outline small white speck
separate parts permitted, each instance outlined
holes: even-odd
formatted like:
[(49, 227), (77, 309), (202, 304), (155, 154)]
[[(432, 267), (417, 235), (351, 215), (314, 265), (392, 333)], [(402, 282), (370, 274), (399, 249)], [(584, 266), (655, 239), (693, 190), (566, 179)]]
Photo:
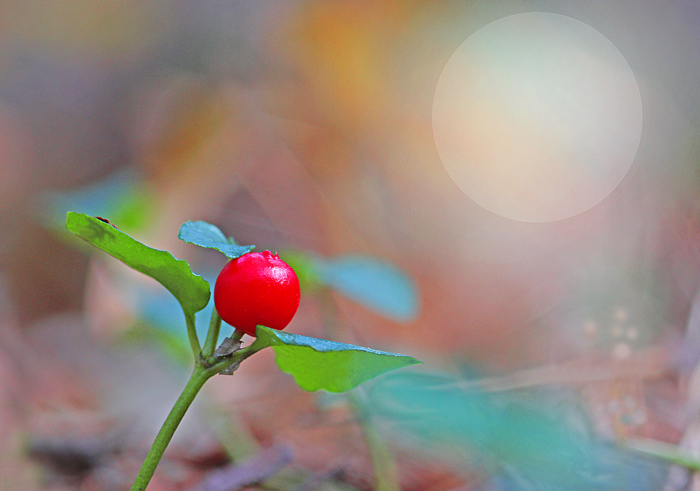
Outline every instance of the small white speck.
[(615, 310), (614, 315), (614, 319), (619, 322), (624, 322), (629, 318), (629, 314), (628, 310), (622, 307), (619, 307)]
[(589, 320), (584, 323), (583, 328), (584, 335), (588, 338), (592, 338), (591, 339), (596, 337), (598, 332), (598, 327), (595, 321)]
[(613, 349), (613, 356), (618, 359), (625, 359), (629, 358), (632, 354), (632, 350), (630, 346), (626, 343), (618, 343)]

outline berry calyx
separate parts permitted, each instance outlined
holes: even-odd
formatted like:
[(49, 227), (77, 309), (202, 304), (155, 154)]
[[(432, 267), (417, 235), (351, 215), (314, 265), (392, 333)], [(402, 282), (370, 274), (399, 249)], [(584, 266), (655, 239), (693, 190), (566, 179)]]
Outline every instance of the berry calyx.
[(300, 292), (299, 281), (293, 269), (278, 257), (277, 253), (265, 251), (247, 253), (227, 263), (219, 274), (214, 287), (214, 300), (217, 311), (224, 321), (254, 337), (256, 325), (261, 325), (281, 331), (290, 323), (298, 308), (300, 301)]

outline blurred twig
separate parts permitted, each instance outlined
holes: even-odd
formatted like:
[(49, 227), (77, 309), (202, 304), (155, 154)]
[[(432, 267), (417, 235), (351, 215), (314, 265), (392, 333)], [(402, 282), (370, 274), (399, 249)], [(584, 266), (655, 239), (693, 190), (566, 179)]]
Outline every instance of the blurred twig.
[(664, 351), (653, 349), (625, 360), (619, 360), (607, 358), (593, 360), (587, 359), (577, 360), (519, 371), (504, 376), (488, 377), (458, 383), (459, 387), (466, 389), (476, 389), (493, 392), (522, 389), (547, 385), (574, 385), (618, 379), (632, 378), (638, 380), (660, 376), (668, 370), (667, 358)]
[(314, 474), (293, 490), (294, 491), (312, 491), (326, 482), (335, 480), (342, 476), (344, 472), (344, 468), (341, 466), (335, 466), (326, 471), (318, 474)]
[(360, 427), (369, 450), (375, 473), (375, 491), (399, 491), (398, 476), (398, 469), (393, 454), (377, 431), (371, 419), (371, 417), (363, 408), (360, 402), (352, 393), (347, 393), (346, 399), (358, 418)]
[(228, 466), (222, 469), (210, 472), (202, 482), (191, 491), (236, 491), (244, 487), (263, 481), (272, 476), (285, 466), (292, 461), (293, 455), (292, 449), (286, 445), (278, 445), (265, 450), (240, 464)]
[(692, 471), (700, 471), (700, 459), (684, 454), (678, 446), (660, 441), (649, 439), (635, 438), (627, 441), (624, 448), (626, 448), (645, 455), (654, 457), (686, 468)]

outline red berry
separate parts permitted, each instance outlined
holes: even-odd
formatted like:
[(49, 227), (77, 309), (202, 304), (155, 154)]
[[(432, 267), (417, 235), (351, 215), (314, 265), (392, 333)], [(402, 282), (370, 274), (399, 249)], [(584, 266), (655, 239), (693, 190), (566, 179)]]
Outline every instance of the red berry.
[(275, 329), (282, 330), (290, 323), (298, 308), (300, 301), (300, 288), (297, 276), (292, 268), (279, 258), (277, 254), (269, 251), (248, 253), (232, 260), (224, 266), (217, 279), (214, 290), (214, 300), (216, 309), (223, 320), (250, 335), (255, 336), (255, 329), (258, 324)]

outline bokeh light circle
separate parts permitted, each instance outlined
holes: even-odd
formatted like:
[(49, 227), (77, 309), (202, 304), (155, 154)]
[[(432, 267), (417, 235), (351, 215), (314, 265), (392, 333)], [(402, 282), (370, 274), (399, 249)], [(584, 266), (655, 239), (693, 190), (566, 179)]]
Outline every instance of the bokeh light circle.
[(541, 12), (530, 12), (501, 18), (476, 31), (454, 53), (445, 67), (437, 84), (433, 102), (433, 130), (438, 153), (448, 173), (461, 190), (482, 207), (503, 217), (526, 222), (548, 222), (572, 217), (598, 204), (618, 186), (631, 166), (640, 143), (642, 127), (642, 102), (639, 88), (633, 72), (621, 52), (602, 34), (585, 23), (563, 15)]

